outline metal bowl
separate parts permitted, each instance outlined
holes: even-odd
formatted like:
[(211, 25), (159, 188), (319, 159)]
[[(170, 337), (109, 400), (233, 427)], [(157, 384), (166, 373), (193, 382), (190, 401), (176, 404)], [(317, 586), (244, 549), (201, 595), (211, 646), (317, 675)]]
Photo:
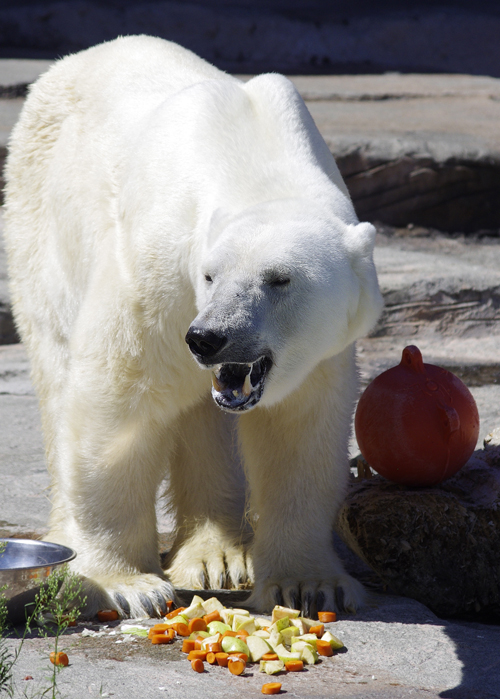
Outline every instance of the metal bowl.
[(25, 619), (26, 615), (33, 606), (36, 595), (51, 573), (58, 567), (67, 563), (75, 558), (76, 554), (72, 549), (61, 545), (42, 541), (19, 539), (0, 539), (0, 588), (6, 587), (2, 594), (6, 597), (9, 620), (14, 624)]

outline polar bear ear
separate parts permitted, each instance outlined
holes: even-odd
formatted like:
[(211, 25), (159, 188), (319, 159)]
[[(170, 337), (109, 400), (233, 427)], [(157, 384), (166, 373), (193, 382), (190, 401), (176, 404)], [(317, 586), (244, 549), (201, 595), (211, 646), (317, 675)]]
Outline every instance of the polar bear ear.
[(375, 241), (376, 229), (370, 222), (363, 222), (362, 223), (347, 225), (347, 229), (345, 235), (345, 242), (348, 249), (349, 253), (363, 257), (370, 256), (372, 255)]
[(350, 312), (348, 332), (349, 343), (367, 334), (374, 326), (382, 310), (383, 300), (379, 289), (377, 275), (373, 259), (373, 251), (375, 239), (375, 228), (368, 222), (347, 226), (345, 243), (353, 272), (359, 284), (359, 294), (356, 302), (354, 302)]

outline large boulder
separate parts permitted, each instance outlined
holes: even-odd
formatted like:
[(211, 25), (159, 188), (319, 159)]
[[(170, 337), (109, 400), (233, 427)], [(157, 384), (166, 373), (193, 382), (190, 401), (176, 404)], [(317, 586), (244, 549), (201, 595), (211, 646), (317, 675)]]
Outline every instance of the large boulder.
[(353, 483), (345, 504), (339, 515), (337, 530), (344, 540), (385, 582), (395, 593), (416, 599), (442, 617), (457, 617), (478, 616), (498, 621), (500, 617), (500, 448), (495, 433), (485, 444), (485, 450), (478, 450), (458, 474), (438, 486), (426, 488), (411, 488), (391, 483), (380, 476), (366, 477), (370, 473), (367, 465), (360, 462), (360, 475)]

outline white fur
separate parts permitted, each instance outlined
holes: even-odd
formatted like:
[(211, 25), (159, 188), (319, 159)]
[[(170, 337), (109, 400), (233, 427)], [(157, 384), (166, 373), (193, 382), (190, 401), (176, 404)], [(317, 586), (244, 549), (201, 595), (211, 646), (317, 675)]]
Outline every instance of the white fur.
[[(346, 486), (348, 434), (357, 385), (352, 342), (372, 328), (382, 305), (372, 259), (373, 227), (359, 223), (336, 165), (294, 86), (281, 75), (262, 75), (242, 84), (173, 43), (141, 36), (121, 38), (58, 61), (32, 88), (12, 137), (7, 168), (7, 243), (16, 320), (31, 358), (34, 381), (40, 400), (53, 495), (50, 539), (77, 549), (74, 568), (86, 578), (89, 614), (106, 605), (134, 614), (158, 611), (161, 597), (172, 595), (172, 586), (199, 587), (252, 581), (255, 568), (254, 603), (268, 609), (280, 588), (287, 602), (322, 591), (333, 608), (336, 587), (342, 587), (347, 606), (356, 607), (362, 598), (361, 586), (346, 575), (332, 548), (331, 529)], [(210, 397), (210, 372), (196, 365), (183, 338), (194, 319), (227, 332), (243, 352), (272, 351), (275, 361), (258, 407), (237, 417), (220, 412)], [(172, 503), (179, 524), (167, 578), (159, 564), (154, 507), (156, 492), (169, 467)], [(247, 473), (255, 531), (251, 557), (240, 463)], [(266, 275), (288, 274), (288, 286), (271, 290)]]

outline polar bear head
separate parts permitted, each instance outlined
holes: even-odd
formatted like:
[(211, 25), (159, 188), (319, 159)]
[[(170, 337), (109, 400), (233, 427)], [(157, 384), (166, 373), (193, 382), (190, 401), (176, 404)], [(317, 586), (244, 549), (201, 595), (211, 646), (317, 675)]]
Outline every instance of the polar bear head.
[(382, 304), (372, 257), (375, 228), (367, 223), (344, 223), (324, 206), (311, 202), (292, 199), (258, 204), (227, 221), (221, 215), (213, 217), (201, 266), (195, 284), (199, 314), (192, 322), (186, 337), (190, 350), (200, 365), (213, 371), (213, 398), (222, 409), (233, 412), (251, 409), (259, 403), (268, 407), (283, 399), (297, 388), (318, 363), (340, 352), (356, 339), (370, 330), (379, 315)]

